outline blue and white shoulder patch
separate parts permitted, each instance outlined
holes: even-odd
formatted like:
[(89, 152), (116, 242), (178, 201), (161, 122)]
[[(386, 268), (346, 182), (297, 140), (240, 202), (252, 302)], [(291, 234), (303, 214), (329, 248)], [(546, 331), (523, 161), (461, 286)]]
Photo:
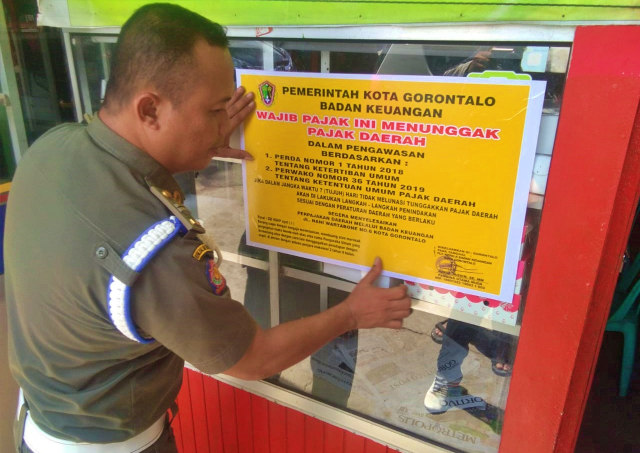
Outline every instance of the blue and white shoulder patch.
[[(122, 259), (133, 271), (140, 272), (149, 261), (176, 235), (186, 233), (186, 229), (180, 221), (174, 215), (154, 224), (135, 240), (123, 254)], [(112, 275), (108, 283), (107, 292), (108, 312), (113, 325), (122, 333), (132, 340), (141, 343), (150, 343), (156, 340), (152, 338), (145, 338), (138, 333), (131, 317), (130, 308), (130, 287)]]

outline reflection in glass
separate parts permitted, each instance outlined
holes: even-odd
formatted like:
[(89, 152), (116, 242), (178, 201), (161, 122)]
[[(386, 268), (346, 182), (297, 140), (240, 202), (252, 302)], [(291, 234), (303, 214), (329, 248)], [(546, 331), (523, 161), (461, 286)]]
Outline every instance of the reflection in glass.
[[(534, 174), (513, 301), (505, 303), (405, 282), (419, 306), (399, 330), (379, 329), (349, 332), (333, 341), (302, 362), (270, 378), (272, 382), (424, 440), (466, 451), (497, 452), (517, 340), (518, 328), (525, 304), (528, 280), (534, 257), (537, 233), (544, 195), (544, 179), (551, 155), (557, 115), (561, 100), (568, 58), (568, 48), (482, 43), (469, 44), (300, 41), (275, 41), (267, 46), (265, 41), (235, 40), (231, 50), (240, 67), (258, 68), (262, 65), (284, 71), (412, 75), (465, 77), (472, 73), (490, 70), (529, 74), (534, 79), (547, 81), (544, 115), (553, 120), (543, 120), (537, 153), (540, 157)], [(270, 302), (270, 280), (267, 268), (244, 267), (243, 303), (265, 329), (271, 325), (271, 304), (275, 302), (281, 322), (311, 315), (344, 299), (353, 284), (324, 273), (322, 262), (279, 253), (278, 300)], [(220, 220), (214, 219), (219, 203), (227, 203), (223, 212), (242, 211), (241, 181), (221, 175), (235, 170), (228, 168), (218, 174), (210, 169), (198, 176), (198, 198), (216, 197), (209, 209), (199, 202), (201, 214), (211, 219), (223, 249), (265, 262), (269, 261), (268, 250), (246, 244), (241, 216)], [(235, 225), (225, 230), (225, 224)]]
[[(546, 81), (545, 103), (537, 147), (514, 298), (509, 304), (408, 282), (395, 282), (406, 285), (417, 306), (401, 330), (377, 329), (346, 333), (300, 363), (272, 377), (270, 381), (426, 441), (466, 451), (497, 452), (503, 413), (509, 388), (510, 370), (516, 350), (519, 327), (526, 302), (527, 285), (534, 260), (537, 236), (570, 51), (570, 46), (499, 42), (387, 42), (382, 40), (350, 41), (233, 38), (229, 47), (236, 68), (282, 71), (465, 77), (483, 71), (508, 71), (527, 74), (533, 79)], [(178, 176), (187, 194), (186, 204), (198, 216), (223, 253), (224, 263), (221, 268), (235, 299), (243, 303), (264, 329), (271, 325), (273, 312), (283, 322), (316, 313), (345, 299), (354, 284), (327, 274), (322, 262), (270, 251), (246, 244), (241, 162), (215, 159), (203, 172)], [(109, 73), (109, 62), (116, 36), (86, 33), (72, 35), (72, 50), (83, 112), (95, 114), (101, 103)], [(268, 273), (270, 263), (278, 274), (276, 279)]]

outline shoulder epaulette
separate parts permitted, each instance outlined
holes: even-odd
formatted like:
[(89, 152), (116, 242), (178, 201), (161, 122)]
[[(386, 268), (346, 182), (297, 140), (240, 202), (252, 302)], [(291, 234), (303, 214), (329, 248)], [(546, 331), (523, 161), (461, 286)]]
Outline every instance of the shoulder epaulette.
[(184, 226), (188, 231), (197, 234), (203, 234), (205, 231), (204, 227), (197, 221), (186, 206), (184, 206), (182, 198), (179, 193), (172, 193), (167, 190), (161, 189), (154, 185), (149, 185), (151, 191), (170, 211)]

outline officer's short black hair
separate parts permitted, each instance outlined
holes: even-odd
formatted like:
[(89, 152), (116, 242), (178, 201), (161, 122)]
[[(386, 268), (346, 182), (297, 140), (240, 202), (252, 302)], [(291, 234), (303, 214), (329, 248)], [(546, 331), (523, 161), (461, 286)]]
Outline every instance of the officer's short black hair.
[(192, 51), (195, 43), (201, 38), (211, 45), (223, 48), (228, 48), (228, 39), (224, 29), (218, 24), (200, 15), (175, 4), (163, 3), (155, 3), (143, 6), (135, 11), (122, 27), (112, 59), (110, 75), (105, 94), (104, 104), (106, 108), (117, 110), (132, 98), (138, 88), (147, 83), (169, 98), (174, 105), (179, 104), (185, 89), (190, 83), (190, 74), (194, 60)]

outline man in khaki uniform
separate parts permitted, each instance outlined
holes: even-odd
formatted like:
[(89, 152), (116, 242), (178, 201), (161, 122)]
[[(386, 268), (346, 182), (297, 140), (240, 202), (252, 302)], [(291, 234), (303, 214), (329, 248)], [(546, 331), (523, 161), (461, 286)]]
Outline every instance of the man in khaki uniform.
[(243, 379), (260, 379), (272, 375), (300, 361), (333, 338), (351, 329), (378, 327), (400, 328), (411, 307), (404, 288), (381, 289), (372, 284), (381, 271), (380, 260), (342, 303), (322, 313), (264, 330), (257, 325), (241, 304), (231, 298), (223, 276), (218, 272), (215, 254), (197, 238), (203, 230), (183, 205), (183, 195), (172, 174), (204, 168), (214, 156), (250, 158), (247, 152), (228, 148), (228, 133), (254, 109), (252, 97), (234, 89), (233, 68), (224, 31), (219, 25), (176, 5), (158, 4), (141, 7), (122, 28), (102, 109), (90, 125), (72, 124), (58, 126), (39, 139), (23, 157), (13, 182), (8, 207), (5, 235), (6, 285), (11, 370), (25, 397), (21, 408), (23, 424), (17, 424), (16, 446), (23, 451), (107, 452), (176, 451), (165, 417), (179, 390), (185, 360), (207, 373), (223, 373)]

